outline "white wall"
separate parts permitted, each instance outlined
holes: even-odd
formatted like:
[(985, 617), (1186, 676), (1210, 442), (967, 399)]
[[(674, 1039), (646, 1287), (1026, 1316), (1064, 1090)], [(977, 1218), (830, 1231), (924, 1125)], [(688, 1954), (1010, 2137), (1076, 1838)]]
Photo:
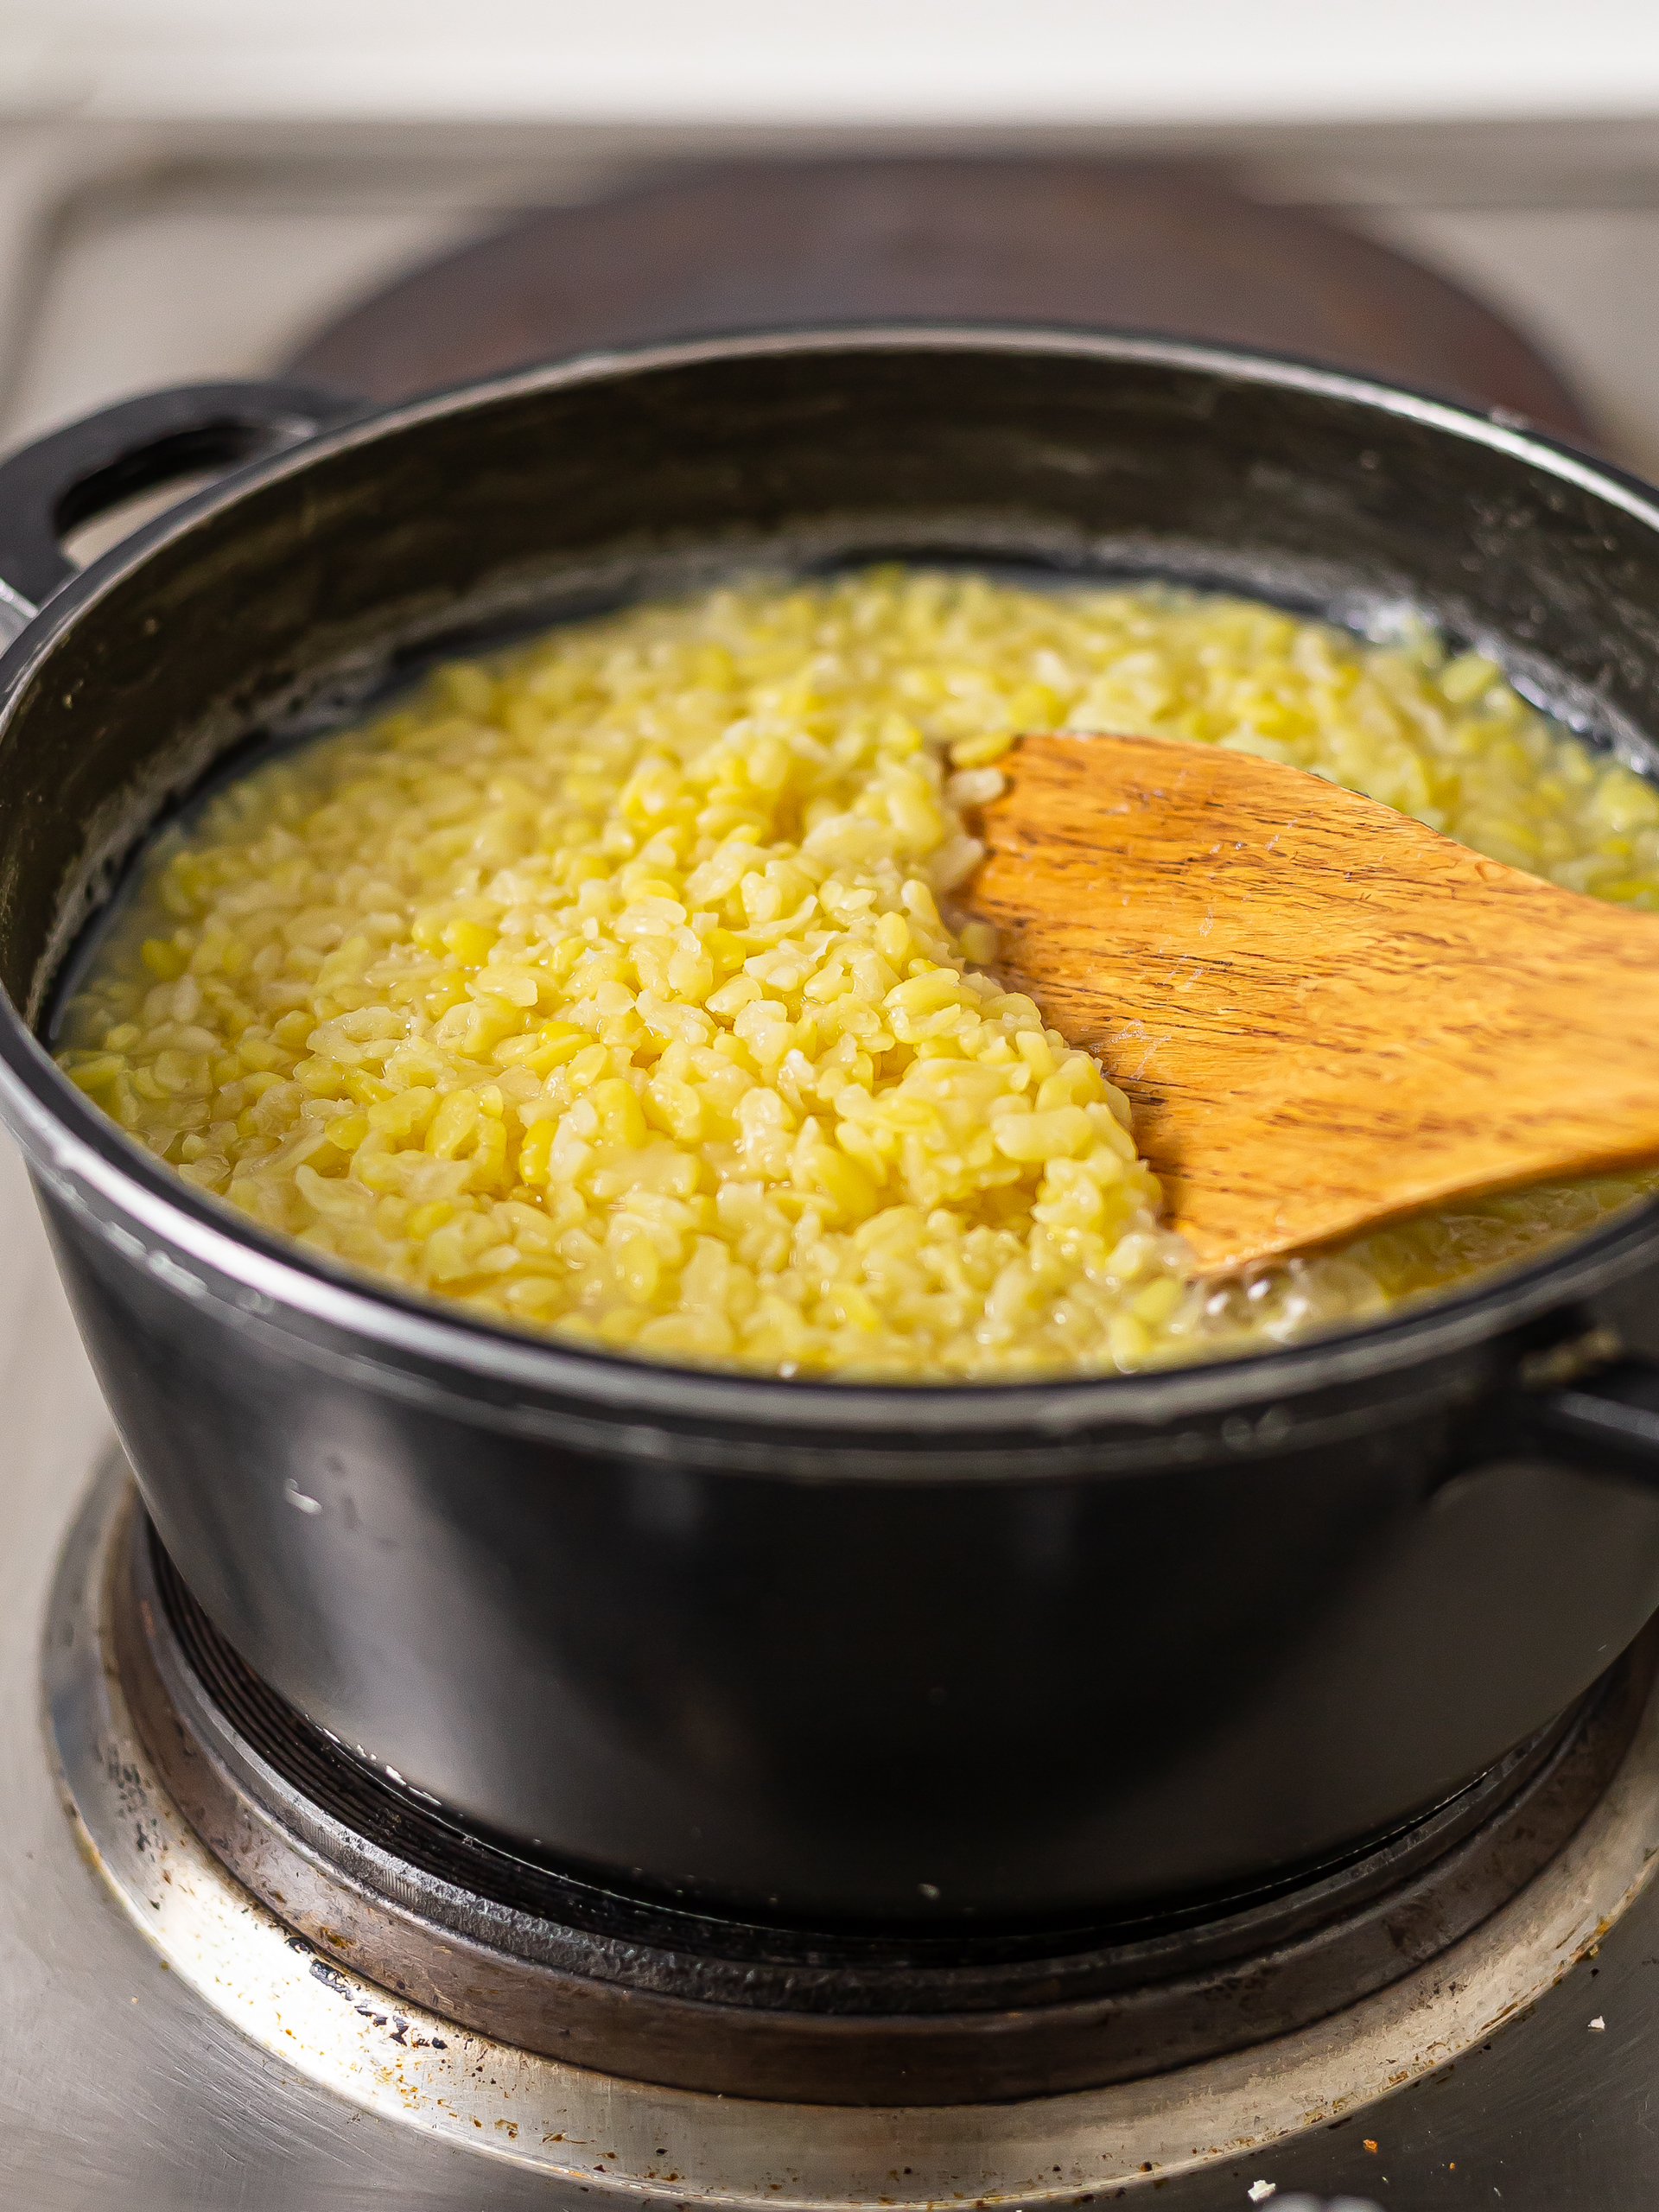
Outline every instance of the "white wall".
[(1659, 111), (1659, 0), (0, 0), (0, 113), (126, 118), (341, 117), (559, 120), (594, 124), (1083, 124), (1151, 127), (1350, 118), (1630, 115)]

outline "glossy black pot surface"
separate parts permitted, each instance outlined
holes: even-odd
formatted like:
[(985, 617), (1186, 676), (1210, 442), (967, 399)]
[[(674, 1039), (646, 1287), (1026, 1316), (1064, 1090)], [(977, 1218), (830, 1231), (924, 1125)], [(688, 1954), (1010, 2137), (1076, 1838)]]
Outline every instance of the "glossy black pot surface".
[[(1332, 374), (1184, 345), (1052, 333), (892, 330), (735, 339), (576, 362), (356, 416), (317, 394), (249, 385), (157, 396), (64, 431), (0, 468), (0, 619), (21, 632), (0, 667), (0, 1103), (28, 1151), (81, 1327), (167, 1550), (221, 1631), (277, 1692), (401, 1785), (537, 1857), (610, 1885), (804, 1923), (1101, 1922), (1153, 1901), (1237, 1891), (1336, 1853), (1445, 1797), (1560, 1709), (1610, 1663), (1659, 1602), (1659, 1393), (1646, 1367), (1659, 1246), (1650, 1207), (1541, 1263), (1380, 1325), (1251, 1359), (1140, 1378), (906, 1389), (759, 1379), (638, 1363), (521, 1338), (346, 1274), (264, 1235), (135, 1148), (56, 1073), (36, 1039), (65, 957), (149, 825), (236, 750), (315, 728), (443, 650), (764, 563), (798, 568), (903, 555), (1224, 583), (1359, 621), (1402, 601), (1498, 656), (1531, 694), (1644, 762), (1659, 725), (1659, 515), (1643, 487), (1509, 425)], [(120, 493), (210, 460), (236, 471), (71, 580), (55, 533)]]

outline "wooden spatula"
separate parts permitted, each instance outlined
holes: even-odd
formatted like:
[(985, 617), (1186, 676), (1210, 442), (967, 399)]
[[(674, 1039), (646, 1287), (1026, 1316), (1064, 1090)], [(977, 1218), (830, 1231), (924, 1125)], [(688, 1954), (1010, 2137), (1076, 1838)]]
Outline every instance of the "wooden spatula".
[(1659, 1160), (1659, 916), (1605, 905), (1481, 856), (1388, 807), (1297, 769), (1203, 744), (1058, 733), (1025, 737), (1004, 762), (1008, 788), (982, 811), (988, 856), (963, 893), (963, 906), (999, 928), (998, 970), (1073, 1043), (1093, 1050), (1135, 1103), (1137, 1141), (1166, 1185), (1170, 1224), (1191, 1240), (1205, 1274), (1324, 1243), (1431, 1205), (1528, 1183)]

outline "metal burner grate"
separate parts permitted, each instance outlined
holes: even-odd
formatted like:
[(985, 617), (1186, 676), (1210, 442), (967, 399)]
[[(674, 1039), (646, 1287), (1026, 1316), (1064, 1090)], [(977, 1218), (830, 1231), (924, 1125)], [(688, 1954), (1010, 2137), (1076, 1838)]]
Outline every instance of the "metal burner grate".
[[(808, 2098), (714, 2097), (597, 2069), (591, 2054), (608, 2030), (577, 1992), (556, 2057), (458, 2024), (359, 1971), (357, 1908), (385, 1902), (410, 1866), (382, 1855), (383, 1887), (356, 1880), (290, 1833), (273, 1840), (270, 1910), (226, 1867), (256, 1852), (261, 1821), (235, 1763), (269, 1792), (283, 1785), (257, 1752), (225, 1727), (212, 1743), (192, 1735), (163, 1699), (140, 1732), (129, 1692), (144, 1686), (132, 1645), (156, 1637), (161, 1592), (135, 1583), (133, 1492), (117, 1462), (82, 1508), (54, 1578), (41, 1649), (50, 1727), (82, 1854), (172, 1973), (168, 1980), (281, 2065), (259, 2082), (292, 2100), (305, 2081), (453, 2152), (483, 2152), (586, 2199), (717, 2203), (734, 2212), (925, 2212), (942, 2202), (991, 2201), (1057, 2208), (1158, 2188), (1160, 2203), (1218, 2212), (1252, 2189), (1361, 2197), (1404, 2156), (1424, 2204), (1465, 2201), (1466, 2172), (1510, 2168), (1516, 2090), (1537, 2113), (1522, 2195), (1529, 2206), (1581, 2202), (1586, 2145), (1601, 2158), (1595, 2202), (1634, 2205), (1650, 2162), (1639, 2137), (1557, 2126), (1549, 2114), (1600, 2113), (1606, 2069), (1616, 2069), (1624, 2115), (1639, 2109), (1641, 2042), (1584, 2036), (1589, 2010), (1625, 2017), (1652, 1941), (1644, 1885), (1659, 1857), (1659, 1700), (1642, 1653), (1559, 1743), (1526, 1790), (1535, 1808), (1557, 1774), (1625, 1731), (1618, 1700), (1629, 1694), (1643, 1708), (1617, 1773), (1541, 1872), (1446, 1951), (1313, 2024), (1195, 2063), (1090, 2088), (973, 2103), (922, 2101), (927, 2075), (890, 2038), (886, 2097), (875, 2107)], [(405, 1911), (423, 1929), (423, 1967), (461, 1977), (460, 1999), (486, 2004), (500, 1950), (462, 1941), (417, 1911), (461, 1897), (423, 1876)], [(677, 2050), (661, 2024), (701, 2018), (730, 2059), (735, 2008), (652, 1999), (634, 2006), (632, 2053), (641, 2068)], [(321, 1889), (276, 1892), (307, 1867), (334, 1880), (334, 1917)], [(778, 2016), (761, 2014), (752, 2050), (777, 2048)], [(499, 2171), (490, 2198), (519, 2202), (522, 2184)], [(868, 2055), (867, 2021), (830, 2021)], [(1450, 2195), (1442, 2146), (1450, 2125), (1459, 2146)], [(311, 1807), (315, 1833), (327, 1839), (333, 1816)], [(376, 2158), (408, 2156), (378, 2135)], [(194, 1826), (174, 1793), (194, 1796)], [(146, 1738), (162, 1745), (171, 1783)]]
[(1142, 2077), (1294, 2031), (1402, 1978), (1474, 1929), (1536, 1875), (1580, 1825), (1626, 1750), (1654, 1672), (1652, 1653), (1627, 1654), (1573, 1710), (1413, 1827), (1252, 1896), (1185, 1904), (1109, 1926), (941, 1936), (759, 1926), (623, 1894), (532, 1861), (417, 1804), (292, 1710), (248, 1669), (184, 1586), (143, 1516), (136, 1513), (114, 1590), (117, 1650), (135, 1719), (175, 1798), (215, 1855), (302, 1936), (397, 1994), (520, 2047), (645, 2080), (754, 2096), (884, 2104), (902, 2079), (908, 2101), (944, 2104), (1042, 2094)]

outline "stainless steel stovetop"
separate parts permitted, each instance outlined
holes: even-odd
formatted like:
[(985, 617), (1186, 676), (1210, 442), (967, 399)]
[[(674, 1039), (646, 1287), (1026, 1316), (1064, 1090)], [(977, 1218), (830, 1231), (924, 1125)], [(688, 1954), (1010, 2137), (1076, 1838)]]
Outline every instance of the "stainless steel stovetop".
[[(1659, 2202), (1659, 1884), (1642, 1886), (1659, 1849), (1659, 1712), (1650, 1716), (1603, 1806), (1548, 1875), (1431, 1972), (1282, 2044), (1140, 2090), (931, 2113), (777, 2111), (580, 2075), (390, 2010), (378, 2022), (373, 1993), (325, 1975), (167, 1819), (128, 1738), (75, 1595), (114, 1483), (111, 1435), (54, 1275), (20, 1164), (0, 1147), (0, 2203), (28, 2212), (120, 2204), (125, 2212), (546, 2207), (618, 2201), (801, 2205), (1142, 2201), (1178, 2209), (1502, 2206), (1513, 2212), (1626, 2212)], [(12, 307), (4, 434), (12, 436), (143, 384), (264, 366), (349, 295), (517, 200), (582, 194), (614, 168), (604, 147), (556, 163), (536, 149), (465, 146), (446, 167), (342, 144), (184, 150), (139, 142), (60, 143), (28, 133), (0, 143), (0, 283)], [(1337, 151), (1301, 143), (1258, 150), (1291, 191), (1353, 199), (1362, 171), (1374, 223), (1532, 319), (1637, 467), (1659, 461), (1659, 170), (1508, 159), (1498, 182), (1442, 146), (1435, 162), (1371, 148), (1325, 190), (1306, 180)], [(87, 1831), (67, 1817), (41, 1711), (44, 1641), (58, 1726)], [(1531, 206), (1512, 199), (1522, 175), (1538, 177)]]

